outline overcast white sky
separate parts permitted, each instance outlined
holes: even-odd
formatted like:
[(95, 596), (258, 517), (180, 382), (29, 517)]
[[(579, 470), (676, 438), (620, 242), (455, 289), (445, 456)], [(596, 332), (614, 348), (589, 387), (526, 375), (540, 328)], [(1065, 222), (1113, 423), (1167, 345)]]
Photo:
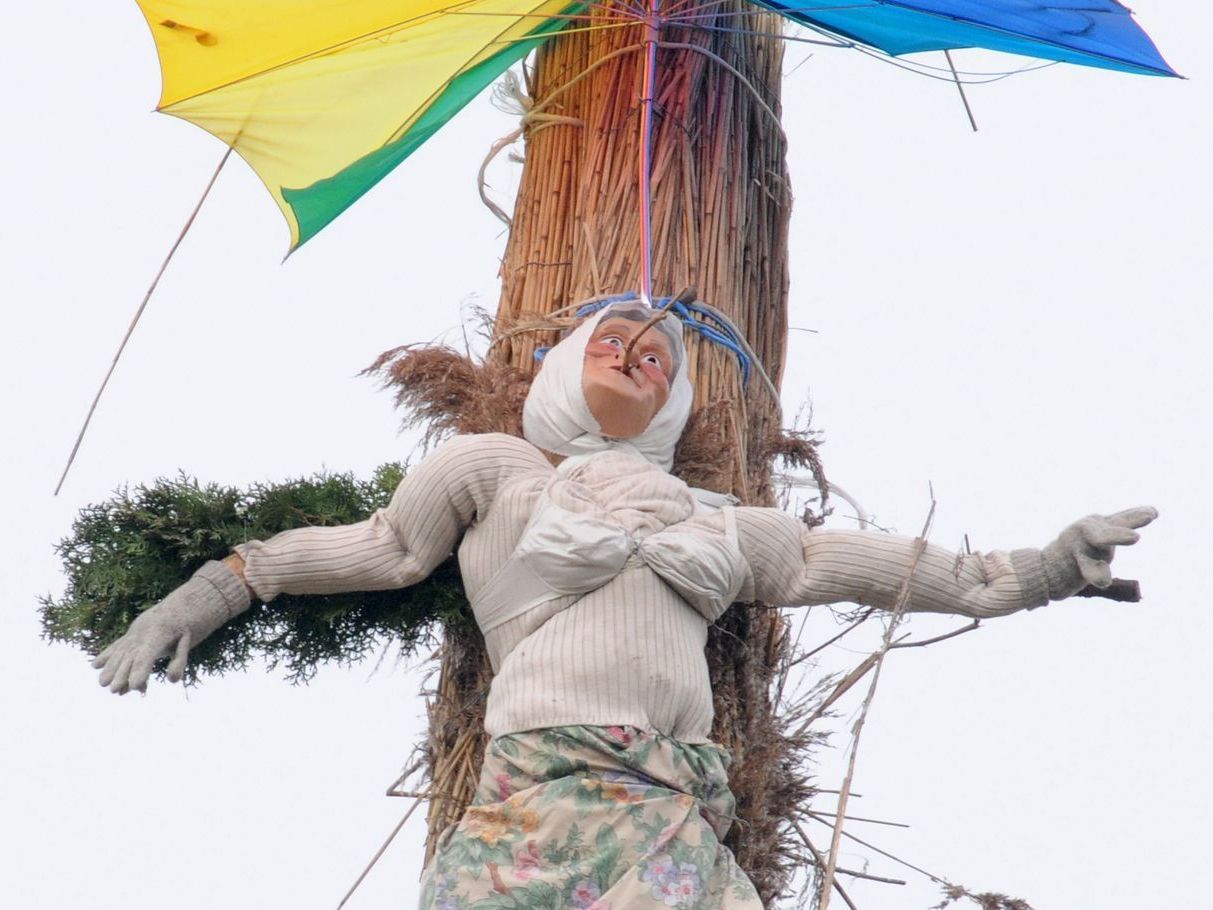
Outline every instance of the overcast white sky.
[[(1197, 906), (1213, 888), (1206, 852), (1213, 805), (1208, 598), (1211, 288), (1209, 7), (1194, 0), (1152, 0), (1137, 11), (1185, 83), (1059, 66), (970, 91), (982, 132), (971, 134), (954, 89), (845, 52), (819, 51), (784, 83), (794, 189), (792, 320), (791, 355), (784, 396), (789, 412), (811, 395), (828, 470), (887, 525), (915, 534), (936, 491), (935, 541), (957, 547), (966, 531), (976, 548), (1042, 545), (1074, 517), (1150, 502), (1163, 514), (1114, 568), (1142, 581), (1146, 600), (1136, 607), (1081, 600), (989, 623), (976, 634), (890, 659), (859, 757), (857, 812), (913, 825), (907, 832), (868, 826), (856, 832), (953, 881), (1022, 895), (1039, 910)], [(362, 473), (411, 452), (386, 396), (355, 374), (385, 347), (458, 335), (463, 301), (495, 306), (495, 266), (505, 238), (475, 197), (474, 174), (491, 142), (514, 125), (482, 98), (335, 225), (283, 265), (287, 233), (271, 201), (243, 165), (229, 167), (157, 294), (118, 371), (61, 497), (50, 495), (93, 391), (144, 289), (222, 152), (215, 141), (189, 125), (149, 113), (159, 92), (154, 52), (135, 5), (75, 1), (10, 10), (4, 58), (0, 355), (4, 470), (2, 693), (0, 907), (333, 907), (406, 806), (383, 796), (421, 730), (418, 674), (391, 665), (327, 671), (301, 689), (262, 671), (118, 700), (99, 689), (83, 655), (39, 641), (35, 596), (63, 587), (53, 548), (79, 508), (118, 487), (178, 471), (234, 485), (331, 469)], [(349, 907), (413, 907), (420, 826), (403, 834)], [(861, 908), (926, 908), (936, 890), (911, 873), (911, 886), (853, 886)], [(805, 634), (825, 638), (835, 621), (819, 610)], [(956, 625), (916, 617), (911, 630), (924, 636)], [(838, 786), (838, 760), (823, 766), (822, 787)], [(826, 660), (843, 668), (860, 655), (838, 648)], [(876, 857), (871, 871), (901, 877), (898, 866)], [(500, 168), (493, 181), (508, 197), (510, 170)], [(962, 52), (960, 66), (992, 62)], [(788, 70), (806, 55), (790, 48)]]

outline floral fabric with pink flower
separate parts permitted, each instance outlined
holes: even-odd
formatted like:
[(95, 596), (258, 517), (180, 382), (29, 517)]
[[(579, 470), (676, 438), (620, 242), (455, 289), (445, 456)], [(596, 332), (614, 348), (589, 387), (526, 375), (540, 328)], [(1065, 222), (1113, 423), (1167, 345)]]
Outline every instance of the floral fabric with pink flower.
[(701, 910), (762, 910), (755, 888), (720, 841), (731, 824), (735, 802), (727, 784), (727, 752), (711, 744), (689, 744), (629, 727), (566, 726), (495, 737), (488, 745), (477, 794), (462, 820), (445, 834), (423, 878), (421, 910)]

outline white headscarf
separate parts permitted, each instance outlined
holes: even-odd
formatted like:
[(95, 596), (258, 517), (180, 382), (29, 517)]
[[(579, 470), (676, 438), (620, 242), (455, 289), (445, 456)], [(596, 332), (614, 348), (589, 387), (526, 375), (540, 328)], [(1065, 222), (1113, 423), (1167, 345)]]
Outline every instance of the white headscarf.
[(685, 349), (680, 321), (671, 314), (649, 331), (661, 331), (670, 342), (675, 362), (675, 372), (670, 381), (670, 397), (640, 435), (626, 440), (604, 437), (586, 402), (582, 385), (582, 373), (586, 348), (598, 324), (608, 316), (652, 314), (653, 310), (640, 302), (626, 302), (606, 307), (589, 317), (571, 333), (548, 351), (534, 379), (525, 403), (523, 414), (524, 437), (534, 445), (549, 452), (569, 456), (587, 455), (610, 450), (633, 451), (667, 471), (671, 468), (675, 447), (691, 411), (693, 391), (687, 375)]

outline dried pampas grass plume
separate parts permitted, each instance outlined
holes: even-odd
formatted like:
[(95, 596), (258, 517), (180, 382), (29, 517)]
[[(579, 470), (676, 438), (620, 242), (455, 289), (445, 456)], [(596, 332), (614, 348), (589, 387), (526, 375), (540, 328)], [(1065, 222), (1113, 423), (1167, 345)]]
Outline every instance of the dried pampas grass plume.
[(394, 391), (395, 404), (403, 411), (402, 428), (424, 427), (426, 444), (452, 434), (504, 433), (522, 436), (522, 409), (531, 380), (522, 370), (493, 362), (478, 362), (448, 346), (405, 345), (384, 352), (361, 374), (379, 377), (383, 388)]

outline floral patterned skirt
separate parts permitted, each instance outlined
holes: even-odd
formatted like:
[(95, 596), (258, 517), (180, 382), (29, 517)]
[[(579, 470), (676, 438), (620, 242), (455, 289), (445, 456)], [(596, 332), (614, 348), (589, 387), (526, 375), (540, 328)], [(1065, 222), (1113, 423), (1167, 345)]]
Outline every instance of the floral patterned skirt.
[(694, 745), (627, 727), (564, 726), (496, 737), (488, 745), (477, 793), (461, 821), (444, 835), (422, 881), (421, 910), (667, 910), (762, 910), (756, 890), (720, 840), (731, 824), (734, 801), (727, 784), (727, 752), (712, 744)]

